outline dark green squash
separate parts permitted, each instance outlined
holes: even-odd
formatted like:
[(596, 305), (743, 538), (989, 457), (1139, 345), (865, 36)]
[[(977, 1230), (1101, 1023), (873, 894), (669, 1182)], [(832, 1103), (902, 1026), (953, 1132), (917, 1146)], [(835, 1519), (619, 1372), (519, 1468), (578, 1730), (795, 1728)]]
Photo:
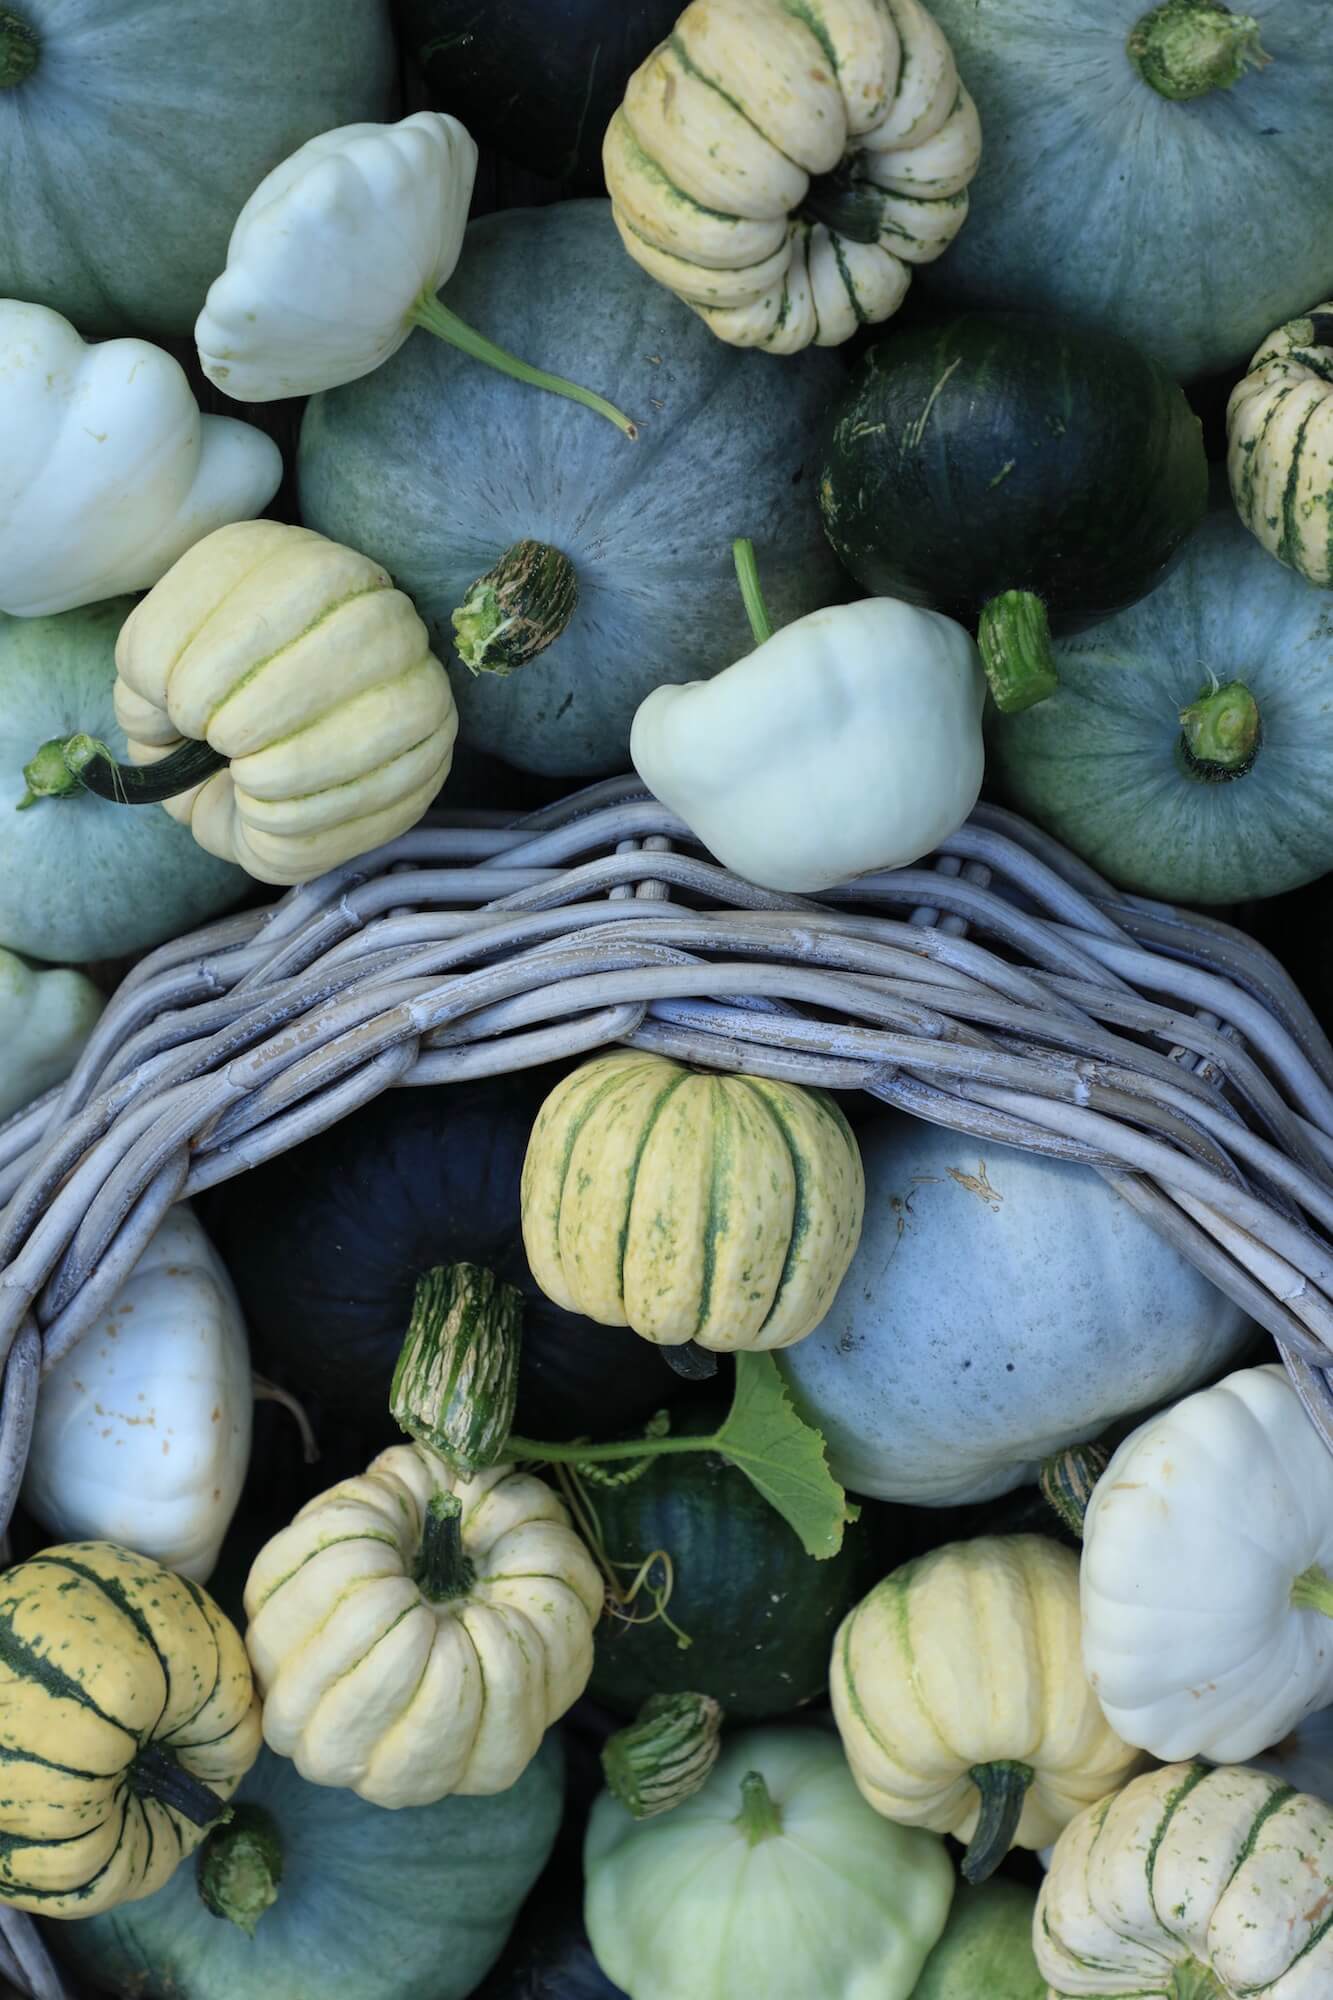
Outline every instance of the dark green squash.
[(1041, 693), (1010, 697), (1005, 669), (992, 656), (998, 649), (1025, 684), (1035, 648), (1022, 628), (1026, 598), (1039, 598), (1053, 632), (1073, 632), (1093, 625), (1148, 593), (1163, 578), (1207, 508), (1208, 477), (1200, 427), (1182, 392), (1160, 367), (1123, 341), (1035, 316), (999, 313), (963, 315), (891, 334), (867, 350), (834, 412), (820, 480), (820, 501), (828, 540), (865, 590), (933, 608), (981, 629), (982, 650), (1000, 707), (1024, 707)]
[[(672, 1571), (666, 1617), (631, 1625), (609, 1614), (597, 1628), (590, 1695), (623, 1716), (634, 1714), (649, 1694), (690, 1690), (714, 1696), (732, 1719), (780, 1716), (821, 1695), (827, 1684), (830, 1648), (837, 1623), (873, 1583), (882, 1566), (866, 1520), (849, 1526), (839, 1555), (819, 1561), (806, 1555), (797, 1537), (740, 1471), (710, 1453), (660, 1457), (638, 1478), (616, 1487), (588, 1487), (605, 1551), (624, 1586), (654, 1550), (668, 1552)], [(671, 1428), (682, 1435), (716, 1428), (724, 1409), (691, 1407)], [(653, 1590), (666, 1580), (659, 1560), (636, 1599), (630, 1615), (647, 1620), (653, 1610)], [(678, 1630), (692, 1642), (681, 1649)]]

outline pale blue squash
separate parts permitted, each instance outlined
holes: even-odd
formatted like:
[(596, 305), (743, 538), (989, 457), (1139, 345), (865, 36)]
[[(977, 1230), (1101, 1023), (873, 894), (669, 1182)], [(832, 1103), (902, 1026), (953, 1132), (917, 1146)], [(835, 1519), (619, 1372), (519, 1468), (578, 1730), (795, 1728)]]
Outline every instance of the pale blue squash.
[(1113, 1419), (1173, 1398), (1226, 1369), (1251, 1330), (1245, 1316), (1161, 1238), (1091, 1169), (984, 1142), (891, 1113), (858, 1130), (868, 1189), (862, 1240), (830, 1313), (810, 1337), (776, 1356), (799, 1410), (824, 1433), (833, 1474), (853, 1492), (917, 1505), (946, 1506), (992, 1499), (1033, 1478), (1041, 1458), (1069, 1443), (1097, 1436)]
[(923, 270), (921, 282), (937, 295), (988, 305), (1059, 311), (1132, 340), (1182, 378), (1245, 362), (1265, 333), (1326, 297), (1333, 264), (1333, 49), (1328, 0), (1239, 0), (1235, 12), (1257, 18), (1267, 67), (1246, 67), (1236, 84), (1181, 102), (1163, 97), (1138, 74), (1127, 41), (1153, 0), (930, 0), (980, 112), (984, 137), (982, 168), (970, 189), (970, 217), (946, 256)]
[(1309, 1793), (1333, 1804), (1333, 1708), (1323, 1708), (1299, 1721), (1283, 1740), (1262, 1754), (1249, 1760), (1253, 1767), (1268, 1773), (1299, 1792)]

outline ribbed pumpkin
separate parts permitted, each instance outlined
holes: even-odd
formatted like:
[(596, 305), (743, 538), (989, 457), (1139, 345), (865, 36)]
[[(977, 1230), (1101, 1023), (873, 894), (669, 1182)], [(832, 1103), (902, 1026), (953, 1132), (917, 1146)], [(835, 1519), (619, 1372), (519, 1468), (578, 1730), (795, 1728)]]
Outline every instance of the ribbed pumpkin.
[(1252, 356), (1247, 374), (1232, 393), (1227, 408), (1228, 476), (1240, 517), (1266, 550), (1319, 586), (1333, 585), (1333, 302), (1325, 302), (1305, 316), (1277, 328)]
[(200, 1841), (256, 1758), (260, 1743), (259, 1707), (243, 1645), (234, 1628), (201, 1587), (109, 1542), (78, 1542), (48, 1548), (0, 1578), (0, 1901), (50, 1916), (84, 1916), (154, 1893)]
[(759, 1077), (701, 1074), (657, 1055), (618, 1051), (583, 1064), (551, 1092), (534, 1123), (522, 1177), (523, 1232), (533, 1277), (554, 1302), (604, 1324), (625, 1325), (657, 1345), (695, 1343), (719, 1351), (784, 1348), (810, 1334), (831, 1304), (860, 1238), (865, 1184), (856, 1141), (836, 1104), (821, 1094)]

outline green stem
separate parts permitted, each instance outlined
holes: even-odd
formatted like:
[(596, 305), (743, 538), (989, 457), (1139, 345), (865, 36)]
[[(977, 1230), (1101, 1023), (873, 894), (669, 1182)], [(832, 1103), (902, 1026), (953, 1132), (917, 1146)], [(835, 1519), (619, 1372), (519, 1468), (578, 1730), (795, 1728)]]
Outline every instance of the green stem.
[(532, 386), (571, 399), (605, 417), (632, 440), (638, 438), (637, 426), (610, 402), (579, 385), (536, 368), (514, 356), (465, 323), (433, 293), (423, 292), (416, 300), (408, 316), (410, 320), (467, 355)]
[(230, 1816), (230, 1808), (206, 1785), (186, 1769), (166, 1746), (155, 1741), (144, 1746), (134, 1759), (130, 1772), (130, 1788), (140, 1797), (153, 1798), (199, 1827), (206, 1827)]
[(1229, 1991), (1211, 1970), (1192, 1958), (1174, 1968), (1168, 2000), (1229, 2000)]
[(747, 537), (733, 541), (732, 552), (738, 582), (756, 646), (764, 644), (773, 634), (774, 630), (762, 592), (753, 543)]
[(25, 81), (36, 68), (40, 52), (40, 41), (34, 29), (24, 20), (7, 9), (0, 9), (0, 90), (11, 88)]
[(1046, 699), (1056, 691), (1058, 684), (1047, 613), (1041, 599), (1028, 591), (1012, 590), (1001, 594), (984, 605), (978, 624), (978, 644), (995, 705), (1003, 713), (1018, 713)]
[(1086, 1514), (1094, 1487), (1109, 1463), (1110, 1455), (1104, 1448), (1095, 1444), (1077, 1444), (1042, 1461), (1037, 1483), (1042, 1496), (1071, 1534), (1082, 1540)]
[(564, 632), (578, 603), (578, 580), (573, 564), (561, 551), (535, 540), (525, 538), (512, 546), (491, 569), (471, 586), (461, 604), (451, 615), (456, 651), (471, 672), (506, 676), (531, 661)]
[(720, 1435), (647, 1438), (598, 1444), (541, 1442), (510, 1434), (505, 1449), (505, 1457), (534, 1462), (583, 1464), (697, 1451), (715, 1451), (723, 1448)]
[(961, 1864), (963, 1877), (974, 1886), (986, 1880), (999, 1866), (1010, 1848), (1021, 1817), (1026, 1796), (1035, 1776), (1032, 1767), (1017, 1761), (998, 1760), (972, 1767), (969, 1776), (980, 1792), (981, 1804), (977, 1827)]
[(1249, 689), (1239, 680), (1220, 686), (1212, 685), (1178, 715), (1182, 728), (1181, 757), (1189, 774), (1203, 782), (1227, 781), (1244, 776), (1253, 766), (1262, 742), (1262, 720), (1258, 704)]
[(389, 1410), (400, 1428), (467, 1474), (502, 1460), (515, 1408), (522, 1335), (523, 1298), (521, 1292), (482, 1267), (461, 1264), (429, 1270), (417, 1282), (408, 1330), (392, 1378)]
[(230, 1822), (210, 1833), (197, 1853), (196, 1873), (199, 1896), (211, 1913), (238, 1926), (250, 1938), (260, 1918), (276, 1902), (283, 1873), (283, 1854), (277, 1823), (269, 1812), (255, 1805), (242, 1804), (234, 1808)]
[(111, 802), (124, 805), (157, 804), (193, 788), (227, 765), (230, 760), (206, 742), (188, 739), (159, 761), (141, 767), (119, 763), (111, 747), (83, 732), (67, 737), (47, 740), (23, 769), (27, 790), (15, 809), (24, 810), (44, 798), (64, 798), (85, 790)]
[(1292, 1586), (1290, 1602), (1294, 1608), (1313, 1610), (1333, 1619), (1333, 1580), (1323, 1568), (1314, 1564), (1297, 1577)]
[(1190, 101), (1219, 88), (1232, 88), (1249, 68), (1262, 68), (1271, 60), (1259, 44), (1260, 22), (1247, 15), (1234, 14), (1218, 0), (1168, 0), (1139, 19), (1127, 41), (1128, 54), (1143, 80), (1169, 101)]
[(638, 1819), (654, 1816), (683, 1802), (702, 1787), (718, 1759), (723, 1712), (717, 1701), (706, 1695), (684, 1692), (653, 1695), (644, 1703), (635, 1722), (612, 1735), (603, 1748), (601, 1762), (609, 1791)]
[(431, 1495), (422, 1529), (422, 1537), (413, 1577), (423, 1596), (433, 1603), (445, 1602), (468, 1592), (475, 1579), (474, 1565), (463, 1549), (461, 1527), (462, 1505), (455, 1493), (437, 1491)]
[(741, 1810), (732, 1823), (742, 1830), (749, 1846), (753, 1847), (782, 1832), (783, 1821), (780, 1809), (772, 1798), (762, 1774), (753, 1769), (741, 1779)]

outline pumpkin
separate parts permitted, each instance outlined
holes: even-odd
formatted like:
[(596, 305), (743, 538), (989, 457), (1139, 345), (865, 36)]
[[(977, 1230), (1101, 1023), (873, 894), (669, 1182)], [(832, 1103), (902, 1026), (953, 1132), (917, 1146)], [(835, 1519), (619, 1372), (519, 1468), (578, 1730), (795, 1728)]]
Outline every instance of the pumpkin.
[(1039, 1900), (1033, 1931), (1037, 1962), (1057, 2000), (1091, 1995), (1101, 2000), (1317, 2000), (1333, 1979), (1333, 1930), (1326, 1913), (1333, 1876), (1333, 1807), (1246, 1768), (1175, 1764), (1148, 1773), (1081, 1815), (1060, 1837)]
[(1153, 596), (1058, 652), (1059, 692), (1026, 715), (1004, 718), (989, 732), (988, 757), (992, 776), (1014, 804), (1125, 889), (1175, 901), (1218, 905), (1273, 894), (1309, 882), (1333, 867), (1333, 711), (1327, 703), (1328, 605), (1300, 578), (1273, 564), (1226, 508), (1211, 516), (1192, 542), (1178, 571)]
[(128, 616), (116, 644), (115, 714), (128, 739), (131, 767), (123, 767), (88, 733), (42, 746), (24, 772), (34, 798), (63, 797), (83, 785), (120, 804), (163, 803), (206, 850), (273, 884), (303, 882), (404, 832), (420, 818), (448, 774), (457, 720), (448, 680), (409, 601), (373, 561), (305, 530), (272, 521), (249, 521), (218, 530), (193, 547)]
[(104, 1005), (102, 994), (84, 974), (66, 968), (37, 972), (15, 954), (0, 948), (0, 1121), (68, 1076)]
[(1232, 393), (1227, 406), (1228, 472), (1232, 494), (1242, 520), (1267, 551), (1317, 585), (1333, 585), (1333, 303), (1326, 303), (1271, 333), (1252, 357), (1247, 374)]
[(0, 177), (7, 199), (0, 225), (0, 293), (55, 307), (88, 333), (185, 334), (223, 257), (235, 210), (272, 161), (326, 126), (388, 111), (394, 88), (394, 52), (383, 0), (237, 0), (222, 13), (199, 0), (8, 0), (0, 21)]
[(972, 217), (950, 256), (929, 276), (933, 293), (989, 307), (1022, 298), (1036, 310), (1059, 312), (1135, 341), (1181, 379), (1241, 362), (1269, 328), (1308, 309), (1328, 281), (1333, 244), (1333, 164), (1324, 145), (1333, 74), (1324, 0), (1287, 0), (1232, 12), (1210, 0), (1097, 0), (931, 0), (987, 132), (986, 165), (974, 188)]
[(534, 1123), (522, 1175), (522, 1233), (534, 1278), (550, 1298), (603, 1324), (630, 1326), (643, 1338), (667, 1347), (693, 1342), (717, 1351), (778, 1349), (804, 1339), (831, 1305), (860, 1235), (865, 1189), (856, 1139), (831, 1098), (770, 1079), (696, 1072), (659, 1055), (619, 1051), (583, 1063), (549, 1095)]
[(691, 0), (668, 37), (636, 70), (606, 131), (603, 162), (617, 227), (634, 261), (690, 304), (723, 340), (789, 354), (810, 344), (837, 345), (898, 309), (915, 266), (940, 256), (961, 227), (981, 150), (979, 119), (942, 33), (918, 0), (825, 0), (815, 8), (770, 0)]
[(105, 1542), (77, 1542), (47, 1549), (5, 1572), (0, 1581), (0, 1738), (7, 1777), (0, 1809), (0, 1902), (63, 1918), (91, 1914), (155, 1892), (216, 1821), (259, 1750), (259, 1708), (241, 1638), (201, 1587), (140, 1556)]
[(1220, 1762), (1239, 1762), (1274, 1744), (1304, 1716), (1333, 1700), (1333, 1464), (1285, 1372), (1277, 1364), (1239, 1371), (1149, 1420), (1120, 1446), (1093, 1492), (1085, 1523), (1082, 1578), (1085, 1664), (1103, 1709), (1122, 1734), (1167, 1761), (1200, 1753)]
[(35, 959), (88, 962), (132, 954), (192, 928), (237, 900), (247, 885), (242, 872), (205, 852), (163, 813), (109, 813), (94, 796), (73, 797), (55, 808), (14, 811), (28, 792), (23, 768), (41, 743), (85, 729), (123, 756), (127, 741), (113, 713), (115, 636), (132, 605), (123, 599), (47, 618), (0, 620), (0, 822), (6, 866), (0, 873), (0, 938), (11, 949)]
[(809, 2000), (813, 1994), (874, 1995), (876, 2000), (908, 2000), (925, 1959), (943, 1929), (955, 1881), (941, 1842), (920, 1830), (898, 1827), (878, 1817), (857, 1793), (836, 1742), (820, 1730), (747, 1730), (729, 1738), (705, 1787), (671, 1811), (639, 1822), (608, 1792), (594, 1803), (585, 1842), (585, 1924), (602, 1971), (633, 2000), (726, 2000), (745, 1992), (763, 1993), (767, 2000)]
[(252, 1385), (245, 1329), (228, 1275), (188, 1207), (172, 1208), (100, 1320), (48, 1371), (42, 1387), (23, 1487), (24, 1505), (57, 1536), (131, 1543), (164, 1566), (203, 1582), (210, 1575), (244, 1482), (251, 1447)]
[(1161, 580), (1206, 511), (1208, 476), (1199, 421), (1166, 371), (1122, 340), (1029, 314), (967, 314), (892, 334), (866, 351), (834, 413), (818, 490), (825, 528), (839, 558), (867, 591), (929, 605), (979, 629), (982, 654), (999, 708), (1020, 709), (1049, 694), (1052, 685), (1046, 631), (1080, 631), (1143, 596)]
[(893, 1570), (844, 1620), (834, 1640), (830, 1687), (833, 1711), (856, 1783), (875, 1809), (899, 1823), (948, 1832), (971, 1843), (962, 1868), (970, 1881), (983, 1880), (1013, 1845), (1040, 1850), (1087, 1804), (1122, 1785), (1140, 1760), (1103, 1717), (1084, 1675), (1080, 1653), (1079, 1562), (1067, 1548), (1038, 1535), (1015, 1535), (948, 1544)]
[(824, 1434), (834, 1475), (854, 1492), (931, 1507), (991, 1500), (1036, 1477), (1041, 1459), (1072, 1442), (1098, 1436), (1113, 1418), (1160, 1403), (1215, 1374), (1237, 1355), (1250, 1330), (1244, 1315), (1162, 1239), (1091, 1169), (976, 1140), (912, 1119), (881, 1113), (858, 1130), (870, 1195), (861, 1243), (831, 1311), (811, 1338), (777, 1358), (797, 1407)]
[(347, 1786), (379, 1806), (423, 1806), (454, 1792), (488, 1795), (511, 1787), (536, 1753), (545, 1730), (584, 1692), (592, 1662), (592, 1630), (603, 1604), (603, 1581), (553, 1491), (539, 1480), (502, 1465), (463, 1479), (426, 1447), (412, 1444), (381, 1452), (362, 1476), (343, 1481), (311, 1501), (256, 1557), (246, 1586), (247, 1644), (264, 1699), (264, 1739), (313, 1783)]
[(435, 1266), (462, 1261), (477, 1263), (524, 1292), (524, 1319), (516, 1426), (521, 1434), (542, 1438), (612, 1434), (632, 1428), (680, 1392), (680, 1382), (648, 1346), (564, 1311), (546, 1299), (529, 1274), (520, 1225), (520, 1173), (531, 1125), (549, 1085), (549, 1075), (523, 1073), (442, 1087), (389, 1092), (314, 1138), (226, 1183), (207, 1198), (204, 1216), (236, 1283), (259, 1364), (341, 1417), (357, 1419), (375, 1442), (399, 1441), (388, 1411), (390, 1386), (421, 1277)]
[(1019, 1883), (997, 1878), (974, 1887), (965, 1886), (956, 1894), (943, 1935), (927, 1960), (911, 2000), (1047, 2000), (1047, 1987), (1037, 1967), (1032, 1941), (1035, 1893)]
[[(849, 1525), (838, 1554), (817, 1561), (805, 1553), (798, 1538), (745, 1476), (718, 1455), (699, 1453), (653, 1459), (633, 1481), (588, 1487), (582, 1499), (596, 1519), (601, 1546), (626, 1590), (647, 1563), (647, 1578), (620, 1620), (613, 1613), (599, 1626), (589, 1693), (618, 1714), (631, 1715), (656, 1692), (692, 1691), (713, 1696), (733, 1718), (778, 1716), (820, 1696), (827, 1685), (829, 1650), (835, 1626), (869, 1586), (879, 1566), (868, 1522)], [(719, 1427), (725, 1408), (690, 1409), (672, 1428), (672, 1435), (702, 1434)], [(660, 1594), (663, 1616), (653, 1616)]]
[(660, 681), (704, 677), (747, 648), (748, 623), (735, 587), (729, 546), (738, 535), (755, 536), (778, 623), (839, 600), (847, 589), (808, 502), (816, 436), (842, 367), (833, 357), (809, 357), (798, 371), (781, 371), (771, 359), (734, 354), (623, 256), (605, 202), (579, 202), (489, 217), (472, 225), (443, 303), (514, 351), (592, 383), (639, 424), (634, 448), (578, 408), (477, 368), (436, 340), (411, 340), (376, 373), (311, 401), (302, 426), (299, 467), (302, 519), (382, 561), (416, 603), (441, 658), (449, 658), (453, 613), (516, 543), (533, 540), (565, 555), (577, 575), (577, 602), (538, 659), (510, 675), (454, 673), (463, 742), (527, 770), (568, 777), (624, 770), (634, 710)]
[(61, 1926), (51, 1940), (63, 1960), (102, 1989), (138, 2000), (311, 2000), (368, 2000), (466, 2000), (502, 1948), (520, 1904), (546, 1860), (558, 1829), (564, 1786), (560, 1740), (552, 1733), (512, 1790), (502, 1798), (469, 1801), (454, 1797), (398, 1814), (305, 1782), (289, 1762), (264, 1750), (236, 1796), (234, 1821), (212, 1834), (199, 1854), (153, 1897), (105, 1915)]

